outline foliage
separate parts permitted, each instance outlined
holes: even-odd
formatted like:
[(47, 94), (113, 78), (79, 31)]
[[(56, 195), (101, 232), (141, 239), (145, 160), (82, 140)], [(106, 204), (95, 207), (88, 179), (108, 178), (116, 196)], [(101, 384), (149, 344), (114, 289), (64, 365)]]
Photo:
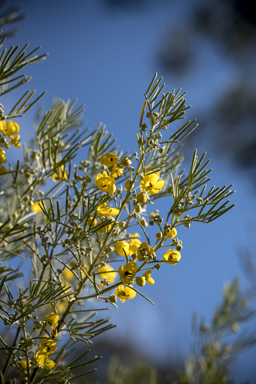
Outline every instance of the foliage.
[(255, 297), (255, 289), (241, 290), (238, 278), (229, 283), (224, 285), (223, 295), (223, 299), (220, 305), (215, 308), (211, 322), (207, 324), (204, 319), (198, 320), (196, 314), (193, 315), (192, 324), (193, 339), (190, 354), (185, 364), (183, 373), (177, 367), (172, 373), (170, 361), (166, 360), (166, 373), (161, 372), (161, 369), (157, 369), (151, 364), (139, 361), (136, 364), (124, 365), (117, 357), (113, 356), (109, 363), (107, 383), (110, 384), (129, 383), (174, 384), (208, 384), (216, 383), (225, 384), (230, 384), (234, 382), (231, 373), (233, 365), (238, 354), (256, 344), (256, 337), (255, 330), (250, 332), (245, 328), (245, 324), (255, 319), (255, 309), (252, 309), (252, 301)]
[[(176, 238), (178, 226), (184, 225), (189, 228), (194, 221), (209, 223), (228, 211), (232, 206), (227, 199), (231, 195), (230, 187), (212, 188), (206, 193), (206, 184), (210, 170), (206, 170), (209, 161), (204, 162), (205, 154), (199, 158), (195, 150), (188, 176), (179, 170), (183, 158), (179, 151), (181, 141), (196, 128), (195, 120), (187, 122), (164, 138), (169, 125), (185, 118), (186, 106), (185, 94), (176, 91), (162, 93), (164, 86), (156, 73), (146, 92), (137, 135), (138, 152), (126, 156), (115, 147), (112, 138), (101, 124), (90, 134), (87, 128), (81, 130), (83, 106), (75, 109), (75, 102), (59, 100), (53, 103), (51, 110), (38, 114), (36, 122), (36, 140), (28, 147), (24, 146), (24, 158), (13, 165), (6, 166), (9, 146), (21, 147), (19, 131), (22, 131), (22, 117), (38, 100), (42, 95), (30, 103), (33, 92), (26, 91), (6, 115), (2, 108), (0, 131), (0, 181), (1, 185), (0, 206), (1, 219), (0, 232), (1, 257), (0, 298), (0, 316), (7, 331), (1, 337), (1, 350), (7, 353), (1, 376), (2, 382), (21, 380), (26, 384), (41, 383), (51, 380), (60, 383), (68, 383), (92, 371), (86, 368), (99, 357), (84, 361), (87, 350), (77, 358), (72, 355), (78, 342), (90, 344), (94, 337), (114, 327), (108, 320), (98, 315), (99, 311), (108, 309), (104, 303), (115, 306), (119, 297), (122, 302), (140, 295), (152, 303), (143, 293), (143, 286), (154, 283), (161, 265), (165, 263), (169, 269), (181, 259), (182, 241)], [(43, 60), (46, 55), (35, 56), (36, 49), (27, 54), (27, 45), (22, 49), (15, 47), (2, 51), (0, 58), (0, 74), (1, 96), (27, 83), (28, 79), (25, 75), (15, 75), (27, 65)], [(149, 212), (152, 204), (165, 197), (172, 202), (164, 218), (157, 211)], [(150, 238), (147, 228), (148, 224), (156, 227), (155, 238)], [(78, 165), (73, 162), (83, 147), (83, 159)], [(10, 266), (18, 258), (22, 259), (21, 267), (14, 268)], [(65, 355), (71, 355), (72, 362), (67, 362)], [(160, 251), (163, 247), (167, 249), (162, 257)], [(19, 118), (20, 125), (14, 122), (12, 118)], [(139, 240), (139, 232), (143, 235), (143, 242)]]

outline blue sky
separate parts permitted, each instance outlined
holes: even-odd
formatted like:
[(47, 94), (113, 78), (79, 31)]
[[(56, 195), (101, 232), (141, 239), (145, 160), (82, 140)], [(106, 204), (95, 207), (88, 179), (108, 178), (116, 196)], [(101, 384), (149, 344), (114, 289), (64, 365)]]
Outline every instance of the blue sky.
[[(182, 19), (183, 14), (189, 11), (189, 1), (185, 0), (179, 2), (165, 1), (158, 2), (149, 1), (146, 6), (136, 12), (111, 12), (104, 5), (103, 1), (67, 1), (25, 1), (20, 0), (15, 3), (22, 5), (28, 19), (18, 23), (20, 30), (16, 37), (9, 40), (7, 44), (18, 44), (22, 46), (29, 41), (31, 49), (42, 45), (41, 53), (49, 52), (47, 59), (43, 62), (26, 68), (26, 74), (33, 77), (28, 87), (36, 90), (38, 94), (48, 91), (42, 102), (49, 109), (53, 98), (72, 99), (78, 98), (78, 104), (85, 104), (86, 111), (84, 115), (88, 125), (93, 129), (101, 122), (106, 124), (108, 131), (113, 133), (122, 151), (136, 151), (136, 133), (138, 129), (140, 113), (144, 99), (143, 95), (155, 72), (164, 77), (157, 65), (156, 55), (165, 32), (170, 24)], [(248, 286), (246, 278), (242, 275), (236, 249), (249, 241), (245, 228), (248, 223), (255, 222), (256, 201), (247, 182), (246, 177), (232, 169), (229, 164), (217, 158), (210, 152), (207, 158), (212, 158), (213, 178), (214, 184), (220, 186), (232, 184), (237, 192), (230, 198), (238, 205), (218, 220), (208, 225), (200, 224), (193, 224), (190, 229), (180, 228), (178, 237), (183, 241), (182, 259), (178, 265), (164, 267), (158, 275), (154, 286), (148, 286), (145, 292), (157, 305), (152, 306), (140, 297), (120, 305), (118, 310), (111, 310), (112, 321), (119, 327), (111, 331), (113, 337), (137, 341), (139, 349), (152, 356), (180, 355), (184, 357), (188, 353), (191, 315), (194, 310), (209, 320), (216, 305), (220, 302), (224, 283), (240, 274), (243, 287)], [(224, 82), (231, 82), (236, 74), (225, 60), (206, 46), (203, 57), (199, 57), (197, 71), (193, 78), (178, 79), (170, 75), (164, 78), (167, 91), (180, 88), (189, 92), (187, 96), (188, 104), (196, 108), (202, 103), (209, 105), (214, 102)], [(240, 360), (236, 373), (241, 374), (243, 379), (253, 378), (256, 373), (249, 357), (256, 353), (254, 348)], [(33, 135), (32, 122), (35, 109), (26, 115), (21, 124), (21, 136), (26, 143)], [(2, 99), (6, 111), (16, 101), (13, 93)], [(12, 161), (19, 157), (16, 148), (12, 153)], [(157, 208), (163, 213), (165, 209), (166, 200)], [(197, 117), (200, 124), (200, 116), (195, 116), (191, 110), (190, 116)], [(82, 152), (78, 160), (84, 159)], [(185, 163), (188, 170), (189, 159)]]

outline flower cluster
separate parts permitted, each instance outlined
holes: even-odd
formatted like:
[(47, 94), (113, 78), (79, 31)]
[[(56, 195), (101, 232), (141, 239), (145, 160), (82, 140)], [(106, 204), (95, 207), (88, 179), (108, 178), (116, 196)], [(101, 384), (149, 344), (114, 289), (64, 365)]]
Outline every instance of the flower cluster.
[(52, 370), (50, 369), (54, 368), (55, 364), (52, 360), (50, 360), (48, 356), (52, 355), (57, 348), (56, 342), (50, 338), (46, 335), (43, 339), (41, 339), (40, 345), (35, 357), (35, 364), (47, 370)]
[[(175, 265), (180, 260), (181, 256), (180, 252), (175, 249), (169, 249), (163, 256), (162, 263), (156, 260), (156, 251), (162, 247), (162, 242), (168, 239), (174, 239), (177, 234), (177, 230), (173, 227), (164, 232), (164, 237), (161, 242), (152, 247), (148, 241), (140, 242), (138, 233), (128, 235), (129, 239), (123, 238), (126, 231), (126, 224), (124, 220), (117, 222), (122, 212), (118, 206), (112, 207), (105, 203), (98, 206), (96, 211), (95, 216), (90, 216), (87, 223), (89, 230), (94, 229), (98, 233), (102, 233), (110, 239), (112, 234), (118, 233), (117, 226), (122, 228), (120, 234), (121, 238), (115, 240), (109, 251), (114, 251), (119, 255), (126, 259), (126, 263), (120, 265), (118, 271), (121, 284), (116, 287), (114, 294), (109, 297), (110, 302), (116, 302), (115, 296), (119, 297), (122, 302), (135, 297), (137, 291), (132, 285), (137, 284), (140, 288), (148, 284), (154, 285), (155, 281), (151, 276), (152, 269), (158, 269), (163, 262)], [(116, 179), (122, 175), (126, 178), (124, 189), (129, 197), (131, 195), (134, 202), (134, 217), (146, 210), (141, 207), (146, 204), (151, 195), (156, 195), (165, 187), (165, 180), (160, 180), (160, 171), (147, 173), (143, 176), (134, 178), (132, 176), (133, 168), (129, 167), (128, 171), (130, 175), (125, 172), (125, 167), (131, 166), (131, 161), (127, 158), (122, 159), (119, 164), (119, 157), (111, 152), (100, 158), (101, 164), (105, 166), (105, 170), (95, 176), (95, 184), (98, 189), (111, 197), (115, 202), (118, 195), (116, 185)], [(117, 276), (117, 272), (108, 264), (106, 264), (97, 270), (97, 275), (102, 277), (104, 284), (113, 284)], [(111, 219), (111, 224), (104, 225), (104, 221)], [(159, 240), (163, 237), (163, 233), (160, 233)], [(139, 193), (135, 192), (137, 188), (141, 189)], [(99, 222), (96, 218), (96, 215), (100, 218)], [(143, 223), (144, 218), (139, 222)], [(129, 220), (133, 217), (129, 216)]]
[[(18, 124), (11, 120), (6, 123), (5, 120), (0, 120), (0, 133), (3, 135), (0, 135), (0, 174), (8, 173), (6, 167), (2, 164), (7, 162), (7, 157), (6, 159), (4, 148), (8, 149), (12, 144), (14, 146), (18, 148), (22, 147), (20, 141), (19, 143), (20, 135), (18, 135), (20, 128)], [(7, 141), (6, 138), (10, 139), (10, 142)]]
[(35, 326), (32, 332), (36, 331), (38, 329), (42, 329), (46, 325), (51, 325), (51, 333), (52, 339), (47, 334), (43, 336), (40, 341), (39, 348), (34, 357), (33, 363), (29, 360), (22, 360), (20, 363), (21, 369), (30, 371), (33, 364), (38, 367), (48, 370), (55, 368), (55, 363), (48, 357), (53, 354), (58, 347), (54, 339), (57, 335), (57, 331), (56, 329), (58, 325), (59, 315), (55, 313), (51, 313), (45, 316), (46, 324), (44, 324), (41, 322), (35, 321)]

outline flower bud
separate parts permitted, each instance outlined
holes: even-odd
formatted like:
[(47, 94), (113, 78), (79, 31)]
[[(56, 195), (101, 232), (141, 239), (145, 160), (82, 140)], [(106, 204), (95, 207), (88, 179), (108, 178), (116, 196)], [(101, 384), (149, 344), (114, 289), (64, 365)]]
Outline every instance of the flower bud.
[(148, 225), (148, 224), (145, 218), (143, 218), (140, 220), (140, 224), (145, 227), (149, 226)]
[(137, 204), (135, 208), (135, 210), (138, 214), (139, 213), (142, 211), (142, 206), (141, 208), (140, 204)]
[(177, 232), (176, 228), (172, 228), (170, 232), (168, 233), (167, 237), (168, 239), (172, 239), (172, 238), (176, 237), (177, 233)]
[(156, 237), (157, 239), (161, 239), (162, 238), (162, 234), (163, 233), (160, 232), (156, 233)]
[(140, 286), (141, 286), (141, 287), (146, 285), (146, 278), (143, 276), (139, 276), (141, 277), (136, 277), (136, 284)]
[(131, 161), (128, 157), (126, 157), (121, 160), (120, 165), (124, 167), (129, 167), (127, 166), (131, 165), (132, 162)]
[(137, 199), (138, 203), (142, 203), (140, 204), (146, 203), (147, 199), (147, 195), (143, 192), (141, 192), (137, 195)]
[(117, 297), (114, 295), (110, 295), (112, 296), (108, 296), (110, 297), (108, 298), (111, 303), (116, 303), (117, 301)]

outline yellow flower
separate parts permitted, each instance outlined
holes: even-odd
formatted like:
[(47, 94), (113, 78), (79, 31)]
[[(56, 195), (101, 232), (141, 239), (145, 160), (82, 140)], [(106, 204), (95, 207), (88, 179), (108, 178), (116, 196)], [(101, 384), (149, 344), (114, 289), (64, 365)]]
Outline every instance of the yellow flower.
[[(33, 212), (38, 213), (42, 213), (42, 211), (38, 201), (34, 202), (31, 208)], [(42, 203), (41, 204), (42, 206)]]
[(97, 220), (95, 218), (91, 217), (89, 217), (87, 221), (87, 225), (90, 227), (95, 227), (97, 224)]
[(154, 251), (152, 247), (145, 242), (144, 242), (140, 244), (138, 251), (138, 260), (141, 261), (142, 261), (147, 257), (154, 253)]
[(155, 282), (153, 278), (151, 276), (151, 270), (149, 270), (145, 271), (142, 275), (144, 277), (145, 277), (147, 283), (150, 284), (154, 284)]
[(57, 346), (55, 341), (48, 337), (50, 336), (46, 335), (45, 335), (43, 339), (41, 339), (39, 349), (40, 353), (46, 354), (48, 356), (54, 353), (58, 346)]
[(56, 338), (58, 336), (58, 332), (57, 328), (53, 327), (51, 327), (51, 334), (52, 338)]
[(104, 170), (101, 175), (100, 173), (95, 176), (95, 183), (96, 185), (101, 191), (106, 192), (110, 194), (113, 194), (116, 190), (115, 182), (114, 178), (110, 177)]
[(101, 280), (108, 279), (109, 283), (110, 284), (114, 283), (115, 280), (117, 276), (117, 272), (113, 271), (115, 270), (108, 264), (98, 269), (99, 276), (103, 279)]
[(0, 164), (5, 163), (7, 162), (7, 158), (5, 156), (5, 152), (1, 147), (0, 149)]
[(160, 172), (156, 172), (149, 175), (145, 175), (143, 180), (140, 182), (141, 186), (141, 191), (145, 191), (149, 193), (154, 195), (160, 192), (163, 187), (164, 187), (165, 183), (165, 181), (163, 180), (158, 181), (158, 180), (160, 176)]
[[(62, 180), (66, 180), (68, 179), (67, 172), (65, 170), (65, 166), (63, 163), (56, 171), (52, 176), (52, 181), (56, 182)], [(52, 166), (51, 168), (53, 169), (54, 167)]]
[(108, 167), (113, 165), (117, 165), (119, 158), (118, 160), (118, 156), (111, 152), (108, 153), (108, 154), (101, 157), (100, 160), (101, 164), (108, 166)]
[(21, 143), (19, 142), (20, 136), (21, 135), (16, 135), (18, 136), (13, 137), (10, 142), (10, 144), (18, 148), (22, 147), (21, 146)]
[(181, 258), (181, 256), (180, 252), (179, 252), (174, 249), (169, 249), (163, 256), (163, 260), (167, 262), (168, 260), (169, 264), (171, 264), (175, 265)]
[(24, 368), (24, 370), (27, 369), (27, 361), (21, 361), (20, 364), (23, 370)]
[(119, 269), (119, 273), (121, 282), (128, 285), (132, 282), (136, 274), (138, 267), (136, 263), (134, 262), (129, 262), (123, 266), (120, 266)]
[(140, 286), (144, 286), (147, 282), (149, 284), (154, 284), (155, 282), (153, 278), (151, 278), (151, 271), (149, 270), (145, 272), (142, 275), (142, 276), (136, 278), (136, 284)]
[[(137, 253), (139, 248), (141, 244), (141, 241), (139, 239), (135, 238), (133, 239), (131, 239), (130, 243), (129, 241), (129, 246), (130, 254), (132, 254)], [(132, 235), (132, 237), (138, 236), (137, 232), (136, 234)]]
[(117, 241), (114, 246), (115, 249), (118, 254), (122, 256), (128, 256), (130, 253), (129, 247), (129, 243), (125, 241)]
[(132, 299), (136, 296), (136, 292), (132, 289), (129, 287), (125, 287), (122, 285), (120, 285), (120, 286), (116, 288), (116, 294), (120, 299), (123, 302), (128, 299)]
[(143, 192), (141, 192), (137, 195), (137, 199), (138, 203), (142, 203), (140, 204), (146, 203), (147, 199), (147, 195)]
[(35, 363), (40, 366), (47, 370), (52, 370), (50, 369), (54, 368), (55, 364), (52, 360), (49, 359), (46, 354), (44, 354), (39, 350), (36, 354), (35, 359)]
[(5, 166), (1, 165), (0, 166), (0, 175), (3, 174), (7, 173), (7, 170)]
[[(110, 224), (97, 230), (97, 232), (102, 233), (106, 233), (110, 231), (112, 224)], [(114, 221), (113, 219), (112, 222)]]
[(49, 325), (53, 327), (57, 327), (58, 325), (59, 315), (55, 313), (51, 313), (51, 314), (45, 316), (45, 320), (47, 321), (48, 325)]
[(124, 167), (129, 167), (127, 166), (131, 165), (132, 162), (131, 161), (128, 157), (123, 158), (120, 162), (120, 165)]
[(0, 120), (0, 132), (5, 135), (5, 120)]
[[(88, 226), (90, 227), (94, 227), (99, 224), (96, 219), (93, 219), (93, 217), (89, 217), (87, 223)], [(97, 232), (101, 233), (105, 233), (109, 232), (110, 229), (112, 224), (110, 224), (97, 230)]]
[(6, 125), (5, 132), (5, 134), (8, 138), (13, 139), (13, 135), (16, 135), (20, 130), (20, 128), (18, 124), (13, 121), (8, 121)]
[(57, 309), (59, 313), (65, 312), (64, 311), (66, 308), (66, 300), (64, 299), (60, 300), (59, 300), (56, 306)]
[(72, 281), (74, 277), (74, 275), (70, 269), (66, 268), (62, 271), (63, 276), (67, 279), (65, 280)]
[(175, 237), (177, 235), (177, 231), (176, 228), (172, 228), (170, 232), (168, 233), (167, 238), (171, 239)]
[(112, 170), (111, 173), (111, 177), (116, 178), (122, 175), (123, 173), (123, 168), (119, 166), (115, 166)]
[(119, 209), (110, 207), (106, 207), (104, 203), (103, 205), (100, 205), (97, 209), (97, 215), (100, 216), (114, 216), (118, 215), (119, 211)]

